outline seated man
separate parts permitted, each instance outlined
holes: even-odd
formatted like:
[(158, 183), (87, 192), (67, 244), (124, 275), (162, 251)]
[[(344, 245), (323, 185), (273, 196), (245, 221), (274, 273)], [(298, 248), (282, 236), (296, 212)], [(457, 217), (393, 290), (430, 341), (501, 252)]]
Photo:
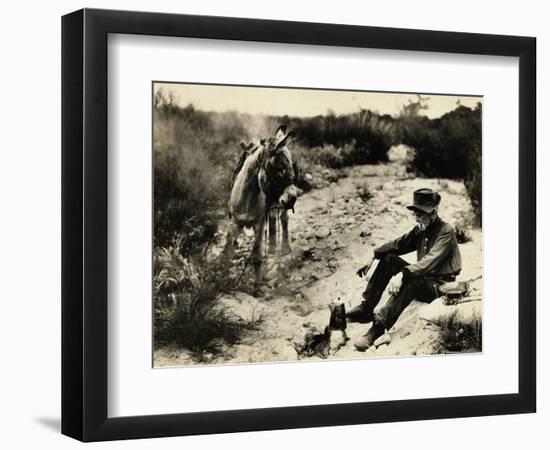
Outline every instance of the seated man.
[[(365, 275), (376, 258), (379, 262), (362, 295), (364, 300), (361, 304), (349, 311), (347, 317), (350, 322), (373, 323), (367, 334), (354, 343), (357, 350), (364, 351), (373, 345), (374, 341), (393, 326), (401, 314), (413, 299), (424, 302), (430, 302), (439, 296), (438, 286), (445, 282), (454, 281), (461, 270), (461, 256), (453, 228), (438, 216), (438, 206), (441, 198), (438, 193), (429, 189), (419, 189), (413, 193), (413, 205), (406, 207), (413, 211), (417, 225), (410, 231), (404, 235), (375, 249), (367, 264), (358, 270), (357, 274), (361, 277)], [(378, 314), (374, 314), (374, 310), (389, 283), (390, 298)], [(398, 256), (417, 250), (417, 263), (409, 264)]]

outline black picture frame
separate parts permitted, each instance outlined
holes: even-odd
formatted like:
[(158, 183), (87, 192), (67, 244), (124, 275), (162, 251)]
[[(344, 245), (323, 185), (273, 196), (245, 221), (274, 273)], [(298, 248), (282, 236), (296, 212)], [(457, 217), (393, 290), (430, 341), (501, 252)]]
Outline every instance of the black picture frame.
[[(536, 412), (536, 99), (536, 38), (528, 37), (414, 30), (328, 24), (84, 9), (62, 17), (62, 433), (83, 441), (91, 441), (341, 425)], [(108, 188), (107, 177), (107, 38), (109, 33), (248, 41), (489, 55), (519, 57), (519, 289), (518, 293), (519, 361), (519, 393), (328, 405), (294, 406), (273, 408), (107, 418), (108, 385), (107, 376), (107, 256), (108, 252), (107, 209)]]

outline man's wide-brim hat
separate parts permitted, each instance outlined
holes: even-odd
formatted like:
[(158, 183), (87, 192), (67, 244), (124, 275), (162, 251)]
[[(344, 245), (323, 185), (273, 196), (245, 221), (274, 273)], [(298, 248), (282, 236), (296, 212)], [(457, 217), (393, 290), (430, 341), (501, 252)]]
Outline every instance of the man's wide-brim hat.
[(441, 199), (440, 195), (436, 192), (430, 189), (426, 188), (422, 188), (414, 191), (413, 196), (413, 205), (406, 206), (408, 209), (421, 211), (427, 213), (433, 212), (435, 208), (439, 205)]

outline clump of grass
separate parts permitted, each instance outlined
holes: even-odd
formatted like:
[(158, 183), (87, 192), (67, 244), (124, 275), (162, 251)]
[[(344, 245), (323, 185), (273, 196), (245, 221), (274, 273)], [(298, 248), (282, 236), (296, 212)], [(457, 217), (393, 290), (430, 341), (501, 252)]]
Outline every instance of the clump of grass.
[(196, 255), (192, 257), (183, 257), (179, 249), (181, 244), (176, 240), (172, 245), (155, 249), (154, 262), (154, 334), (155, 344), (176, 345), (190, 350), (200, 355), (206, 351), (214, 353), (218, 352), (220, 343), (235, 344), (244, 331), (256, 326), (256, 323), (247, 322), (231, 314), (219, 304), (220, 293), (235, 289), (235, 281), (230, 275), (226, 264), (221, 260), (208, 261), (205, 255)]
[(457, 314), (452, 314), (445, 322), (440, 325), (440, 344), (442, 352), (481, 352), (482, 348), (482, 321), (480, 317), (476, 317), (471, 321), (466, 323), (458, 318)]
[(374, 196), (370, 190), (367, 183), (363, 183), (356, 186), (357, 195), (362, 201), (366, 203)]
[(464, 217), (464, 216), (457, 220), (454, 225), (455, 235), (458, 243), (461, 244), (472, 241), (473, 240), (471, 231), (473, 222), (476, 220), (471, 217)]
[(458, 243), (461, 244), (472, 241), (471, 233), (469, 231), (465, 226), (461, 225), (456, 225), (455, 228), (455, 232), (456, 238)]

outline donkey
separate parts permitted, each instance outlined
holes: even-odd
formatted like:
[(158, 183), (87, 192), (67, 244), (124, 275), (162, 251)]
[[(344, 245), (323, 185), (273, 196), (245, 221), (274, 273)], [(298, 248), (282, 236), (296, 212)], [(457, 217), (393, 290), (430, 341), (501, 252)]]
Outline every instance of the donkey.
[(294, 184), (295, 174), (291, 154), (287, 146), (294, 134), (287, 131), (286, 126), (280, 126), (277, 130), (274, 137), (262, 140), (259, 144), (240, 145), (245, 151), (235, 172), (228, 205), (231, 222), (228, 231), (224, 254), (228, 259), (232, 258), (237, 237), (242, 231), (244, 227), (254, 227), (255, 240), (250, 259), (254, 267), (256, 282), (261, 280), (262, 247), (264, 231), (267, 217), (269, 218), (269, 251), (273, 254), (276, 250), (276, 238), (275, 229), (278, 211), (282, 227), (282, 253), (290, 253), (290, 246), (288, 236), (288, 210), (293, 208), (297, 197), (297, 190)]

